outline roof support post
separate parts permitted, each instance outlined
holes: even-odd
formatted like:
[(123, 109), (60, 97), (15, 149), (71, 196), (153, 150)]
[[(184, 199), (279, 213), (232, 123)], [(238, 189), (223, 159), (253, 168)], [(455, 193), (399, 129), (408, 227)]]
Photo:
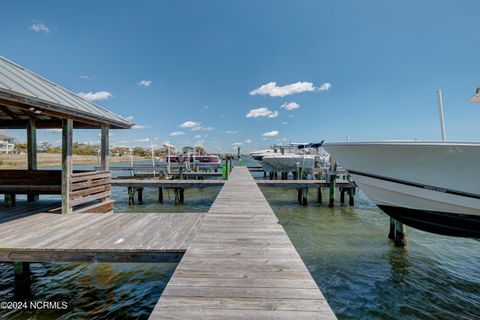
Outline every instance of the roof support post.
[(66, 213), (70, 213), (74, 210), (72, 209), (70, 196), (71, 190), (71, 182), (73, 162), (72, 159), (72, 152), (73, 148), (72, 144), (73, 128), (73, 119), (62, 119), (62, 214)]
[[(27, 154), (28, 170), (37, 170), (37, 149), (36, 128), (36, 124), (35, 119), (30, 118), (27, 123)], [(38, 194), (27, 194), (27, 201), (33, 201), (38, 200)]]
[(101, 170), (104, 171), (109, 170), (109, 129), (106, 125), (102, 125), (101, 130)]

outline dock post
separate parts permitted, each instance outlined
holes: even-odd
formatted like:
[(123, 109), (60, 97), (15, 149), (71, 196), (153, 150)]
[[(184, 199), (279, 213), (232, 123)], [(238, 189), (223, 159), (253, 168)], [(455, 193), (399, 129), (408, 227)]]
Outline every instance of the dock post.
[(161, 187), (159, 187), (159, 189), (158, 202), (163, 203), (163, 188)]
[(396, 223), (394, 218), (390, 217), (389, 231), (388, 235), (388, 239), (393, 240), (395, 239), (395, 227)]
[(336, 176), (337, 175), (333, 174), (331, 176), (330, 174), (329, 192), (329, 207), (333, 208), (334, 206), (335, 208), (335, 196), (336, 180)]
[(16, 199), (16, 195), (13, 193), (7, 193), (4, 195), (5, 207), (11, 207), (15, 206)]
[(301, 204), (305, 206), (308, 205), (308, 189), (306, 186), (304, 189), (303, 187), (302, 194), (302, 202)]
[(352, 188), (349, 188), (348, 190), (349, 202), (349, 206), (354, 206), (354, 197), (353, 193), (354, 193)]
[(24, 297), (26, 293), (27, 295), (29, 292), (31, 280), (30, 277), (30, 263), (26, 262), (15, 262), (14, 265), (15, 292), (15, 294), (19, 296), (20, 297)]
[(345, 203), (345, 190), (344, 188), (340, 188), (340, 203), (343, 204)]
[(265, 171), (263, 171), (263, 175), (265, 179), (267, 176), (267, 172)]
[(134, 204), (134, 194), (135, 192), (133, 187), (128, 187), (129, 204), (129, 206), (133, 206)]
[(406, 226), (398, 221), (396, 221), (395, 226), (395, 234), (394, 245), (397, 247), (404, 247), (407, 245), (406, 234)]
[(321, 204), (323, 200), (322, 197), (322, 189), (320, 186), (317, 190), (317, 203), (320, 203)]
[(184, 204), (184, 190), (185, 190), (184, 188), (180, 188), (179, 191), (179, 196), (180, 204)]
[(139, 203), (143, 202), (143, 188), (139, 188), (137, 189), (138, 191), (138, 201)]
[(300, 204), (302, 203), (302, 198), (303, 188), (297, 188), (297, 199)]

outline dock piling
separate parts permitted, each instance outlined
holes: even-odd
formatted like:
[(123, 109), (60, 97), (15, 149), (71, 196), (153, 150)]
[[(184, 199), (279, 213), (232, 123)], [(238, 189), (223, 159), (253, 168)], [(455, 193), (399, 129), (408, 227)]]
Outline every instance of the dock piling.
[(161, 187), (159, 187), (159, 189), (158, 202), (163, 203), (163, 188)]
[(321, 204), (323, 200), (322, 197), (322, 189), (320, 186), (317, 190), (317, 203), (320, 203)]
[(329, 207), (333, 208), (334, 206), (335, 208), (335, 196), (336, 180), (336, 176), (337, 175), (333, 174), (331, 176), (330, 174), (329, 192)]
[(137, 189), (138, 193), (138, 202), (141, 203), (143, 202), (143, 188), (139, 188)]
[(133, 206), (134, 204), (134, 194), (135, 192), (133, 187), (128, 187), (129, 205), (129, 206)]
[(398, 221), (396, 221), (395, 226), (395, 236), (394, 243), (396, 247), (404, 247), (407, 245), (406, 234), (406, 229), (405, 225)]
[(395, 239), (395, 218), (394, 220), (391, 216), (390, 219), (390, 223), (389, 228), (388, 239), (393, 240)]
[(346, 189), (342, 188), (340, 190), (340, 203), (343, 205), (345, 202), (345, 190)]

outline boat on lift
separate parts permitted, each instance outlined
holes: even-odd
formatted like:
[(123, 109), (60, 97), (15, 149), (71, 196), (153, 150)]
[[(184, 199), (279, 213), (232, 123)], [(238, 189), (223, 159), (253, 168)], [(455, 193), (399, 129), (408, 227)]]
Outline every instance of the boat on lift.
[[(480, 172), (477, 167), (480, 157), (480, 142), (420, 141), (378, 141), (374, 142), (357, 142), (325, 143), (323, 147), (345, 168), (363, 191), (379, 208), (396, 220), (415, 228), (444, 235), (480, 238)], [(480, 102), (480, 87), (469, 101)], [(442, 116), (441, 92), (439, 93), (439, 111)], [(442, 138), (444, 138), (443, 116), (441, 117)]]

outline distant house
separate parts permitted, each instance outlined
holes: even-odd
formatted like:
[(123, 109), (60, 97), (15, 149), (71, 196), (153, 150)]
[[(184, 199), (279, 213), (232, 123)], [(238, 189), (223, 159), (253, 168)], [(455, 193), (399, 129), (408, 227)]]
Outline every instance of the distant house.
[(3, 153), (7, 154), (14, 151), (15, 143), (15, 138), (5, 135), (0, 133), (0, 154)]

